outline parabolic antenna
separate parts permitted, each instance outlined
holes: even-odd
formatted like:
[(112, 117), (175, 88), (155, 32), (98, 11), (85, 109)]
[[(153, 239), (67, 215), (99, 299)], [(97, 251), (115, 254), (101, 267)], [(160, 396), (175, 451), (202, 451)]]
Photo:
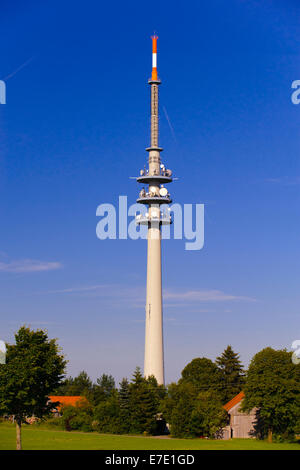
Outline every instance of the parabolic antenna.
[(168, 192), (168, 191), (165, 187), (161, 187), (163, 188), (159, 188), (161, 189), (159, 190), (160, 196), (164, 197), (167, 196)]

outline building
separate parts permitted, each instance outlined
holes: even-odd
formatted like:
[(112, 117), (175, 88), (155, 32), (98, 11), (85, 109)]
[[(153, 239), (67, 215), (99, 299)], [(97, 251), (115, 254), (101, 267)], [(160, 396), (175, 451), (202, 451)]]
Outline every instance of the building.
[(53, 403), (55, 403), (59, 402), (59, 404), (54, 407), (52, 411), (55, 417), (56, 416), (60, 416), (62, 408), (65, 406), (81, 406), (88, 403), (86, 398), (81, 396), (49, 396), (49, 401)]
[[(64, 406), (81, 406), (88, 403), (87, 398), (80, 396), (48, 396), (49, 400), (48, 403), (60, 403), (54, 407), (51, 411), (55, 417), (61, 416), (61, 411)], [(33, 416), (30, 417), (26, 417), (26, 421), (28, 424), (32, 424), (40, 420), (37, 417)], [(15, 422), (15, 415), (3, 415), (4, 419), (10, 421)]]
[(140, 170), (140, 176), (136, 178), (137, 182), (147, 187), (141, 189), (137, 203), (147, 205), (147, 211), (145, 215), (139, 214), (136, 218), (136, 223), (148, 226), (147, 278), (145, 337), (144, 376), (148, 377), (152, 375), (157, 379), (158, 384), (164, 384), (164, 360), (163, 337), (162, 288), (161, 261), (161, 225), (171, 223), (171, 218), (168, 212), (161, 210), (161, 206), (172, 202), (170, 195), (164, 184), (172, 182), (172, 171), (166, 168), (162, 163), (160, 154), (163, 150), (159, 145), (159, 122), (158, 99), (158, 89), (161, 82), (157, 73), (157, 36), (153, 35), (152, 40), (152, 74), (149, 80), (151, 99), (151, 122), (150, 145), (146, 150), (148, 154), (148, 167)]
[(229, 424), (222, 429), (222, 439), (241, 438), (249, 438), (254, 437), (255, 424), (257, 419), (257, 409), (253, 408), (249, 414), (241, 411), (241, 407), (243, 399), (245, 396), (244, 392), (241, 392), (223, 406), (228, 413), (229, 417)]

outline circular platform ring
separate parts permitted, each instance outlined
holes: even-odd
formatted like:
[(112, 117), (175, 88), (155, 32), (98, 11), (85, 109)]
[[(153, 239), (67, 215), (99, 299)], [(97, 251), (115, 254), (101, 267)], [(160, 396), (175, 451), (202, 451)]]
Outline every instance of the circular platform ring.
[(146, 184), (150, 184), (151, 182), (160, 183), (166, 183), (164, 184), (171, 183), (172, 181), (172, 177), (170, 177), (162, 175), (144, 175), (136, 178), (136, 181), (139, 183)]
[(155, 196), (157, 197), (148, 197), (138, 198), (136, 202), (142, 204), (147, 204), (151, 205), (151, 204), (155, 205), (168, 204), (172, 203), (172, 199), (167, 197)]

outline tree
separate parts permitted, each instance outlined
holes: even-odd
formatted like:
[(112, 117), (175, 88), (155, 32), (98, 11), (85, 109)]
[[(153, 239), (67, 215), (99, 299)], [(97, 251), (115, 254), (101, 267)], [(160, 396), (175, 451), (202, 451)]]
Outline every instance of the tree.
[(182, 372), (182, 376), (179, 382), (182, 383), (190, 383), (194, 385), (198, 393), (202, 391), (212, 390), (215, 391), (221, 391), (221, 382), (222, 378), (221, 373), (216, 364), (209, 359), (205, 358), (195, 358), (184, 368)]
[(177, 384), (171, 384), (168, 389), (168, 393), (163, 403), (162, 408), (166, 419), (170, 426), (170, 431), (172, 436), (182, 438), (191, 436), (191, 415), (194, 409), (197, 392), (195, 385), (190, 382), (182, 382)]
[(48, 398), (49, 394), (60, 385), (65, 370), (66, 362), (61, 354), (55, 339), (49, 339), (46, 332), (39, 330), (33, 331), (23, 325), (15, 335), (15, 345), (8, 345), (7, 350), (6, 365), (0, 366), (0, 409), (2, 413), (6, 413), (15, 416), (16, 424), (16, 443), (17, 451), (21, 449), (21, 426), (27, 416), (35, 416), (40, 418), (49, 412), (53, 407)]
[(127, 379), (123, 378), (120, 384), (120, 387), (118, 392), (120, 411), (120, 432), (129, 433), (130, 431), (131, 422), (130, 409), (130, 396), (129, 383)]
[(114, 393), (116, 389), (115, 386), (115, 382), (114, 378), (110, 375), (104, 374), (102, 374), (102, 376), (96, 380), (96, 384), (93, 384), (92, 388), (89, 394), (90, 401), (93, 402), (94, 405), (98, 405), (100, 402), (104, 401), (110, 397)]
[(130, 384), (129, 388), (130, 396), (130, 408), (131, 432), (141, 433), (146, 432), (151, 434), (155, 432), (156, 426), (156, 416), (158, 412), (158, 408), (159, 402), (157, 394), (153, 385), (153, 379), (150, 380), (144, 379), (138, 366), (133, 374), (133, 380)]
[(249, 411), (255, 407), (259, 409), (259, 414), (261, 425), (268, 436), (268, 440), (272, 443), (272, 437), (273, 433), (280, 434), (290, 434), (295, 433), (296, 427), (299, 422), (300, 412), (300, 369), (298, 365), (293, 364), (291, 359), (292, 353), (285, 350), (275, 350), (269, 347), (256, 354), (251, 361), (244, 386), (245, 398), (242, 405), (243, 411)]
[(221, 429), (223, 427), (227, 424), (228, 416), (222, 405), (222, 402), (219, 394), (211, 391), (207, 391), (205, 392), (200, 392), (196, 400), (190, 419), (190, 434), (196, 437), (200, 436), (212, 438), (216, 437)]
[(103, 373), (101, 377), (97, 379), (97, 385), (102, 389), (105, 396), (107, 397), (111, 395), (113, 390), (115, 389), (115, 382), (114, 378), (110, 375), (104, 374)]
[(222, 405), (222, 402), (219, 393), (209, 390), (198, 393), (196, 387), (190, 382), (181, 382), (169, 385), (167, 395), (163, 401), (162, 407), (165, 418), (170, 425), (171, 436), (180, 438), (195, 437), (208, 437), (212, 438), (216, 436), (223, 426), (227, 424), (228, 416)]
[(166, 395), (166, 387), (162, 384), (159, 385), (154, 375), (150, 375), (152, 376), (147, 377), (146, 382), (148, 387), (151, 391), (152, 398), (155, 405), (156, 411), (155, 418), (155, 422), (152, 427), (150, 433), (157, 435), (164, 434), (166, 430), (166, 422), (162, 412), (161, 406), (162, 402)]
[(76, 378), (68, 377), (55, 392), (57, 395), (70, 396), (86, 396), (90, 394), (93, 385), (91, 379), (85, 371), (81, 371)]
[(172, 413), (174, 409), (178, 403), (179, 397), (179, 386), (177, 383), (173, 382), (167, 386), (166, 394), (163, 400), (162, 400), (160, 408), (166, 421), (166, 422), (170, 424), (172, 419)]
[(216, 364), (221, 372), (221, 380), (222, 394), (223, 402), (225, 403), (232, 399), (236, 395), (241, 392), (244, 382), (244, 372), (243, 367), (239, 359), (239, 355), (233, 351), (232, 347), (229, 344), (220, 357), (217, 357)]
[(95, 410), (94, 416), (96, 420), (97, 424), (98, 431), (100, 432), (119, 433), (120, 427), (120, 406), (117, 393), (115, 390), (106, 400), (99, 403)]

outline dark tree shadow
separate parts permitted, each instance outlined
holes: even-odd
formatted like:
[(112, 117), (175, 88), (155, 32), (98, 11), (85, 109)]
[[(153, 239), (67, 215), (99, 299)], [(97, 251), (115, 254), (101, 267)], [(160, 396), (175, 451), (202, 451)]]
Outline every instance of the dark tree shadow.
[(257, 408), (255, 415), (255, 420), (253, 424), (253, 430), (250, 431), (249, 435), (258, 439), (264, 439), (266, 436), (265, 428), (265, 424), (263, 419), (260, 414), (260, 410), (258, 409)]

